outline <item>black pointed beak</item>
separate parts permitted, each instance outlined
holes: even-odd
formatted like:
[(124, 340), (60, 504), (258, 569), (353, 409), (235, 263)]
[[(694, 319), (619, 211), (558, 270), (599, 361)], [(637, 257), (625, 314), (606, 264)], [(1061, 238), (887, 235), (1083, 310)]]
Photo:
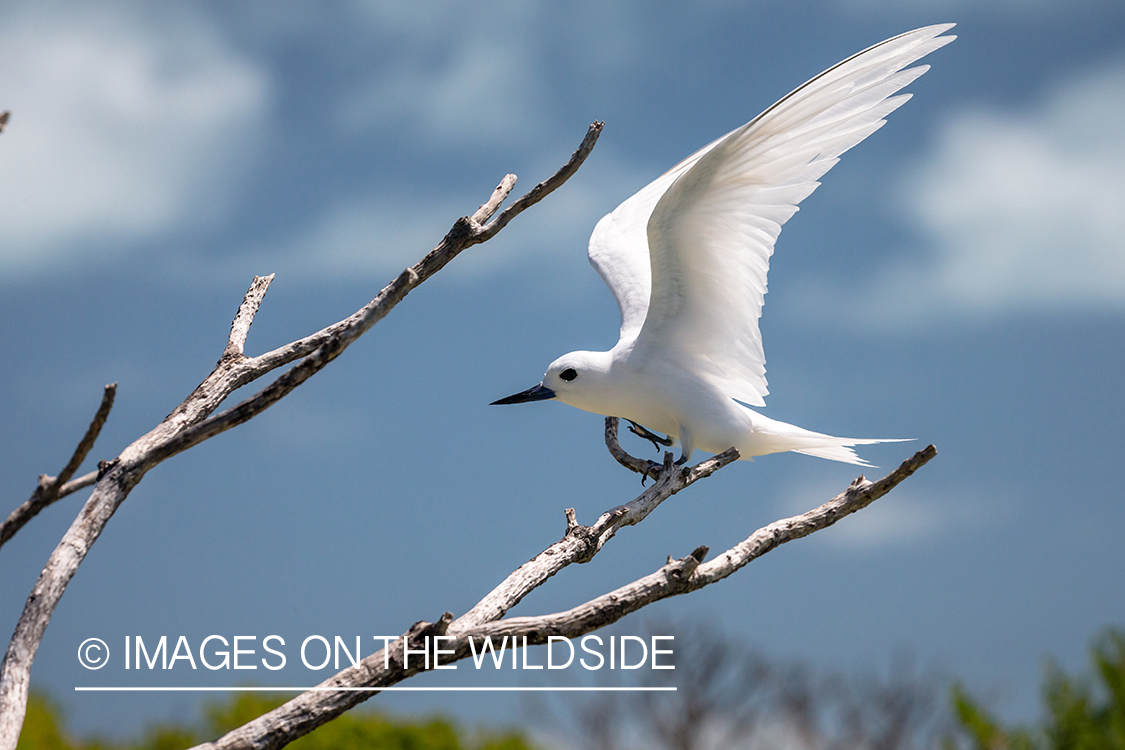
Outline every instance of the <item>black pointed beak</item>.
[(489, 405), (502, 405), (522, 403), (534, 401), (551, 399), (556, 397), (555, 392), (540, 383), (530, 389), (496, 401)]

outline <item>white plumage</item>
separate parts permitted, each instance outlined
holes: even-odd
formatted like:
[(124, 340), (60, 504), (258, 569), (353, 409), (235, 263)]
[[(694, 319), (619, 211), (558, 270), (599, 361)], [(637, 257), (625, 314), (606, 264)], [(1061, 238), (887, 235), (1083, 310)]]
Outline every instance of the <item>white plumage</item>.
[(928, 26), (894, 37), (853, 56), (810, 80), (743, 126), (700, 149), (599, 220), (591, 236), (588, 258), (615, 296), (622, 315), (620, 340), (610, 352), (572, 352), (554, 361), (539, 386), (495, 403), (510, 403), (553, 398), (594, 413), (626, 418), (681, 442), (684, 462), (696, 447), (714, 453), (735, 446), (744, 458), (789, 450), (866, 466), (850, 447), (887, 440), (832, 437), (773, 420), (745, 407), (766, 405), (765, 359), (758, 322), (764, 301), (769, 260), (781, 228), (841, 155), (883, 125), (885, 117), (911, 97), (895, 94), (926, 71), (929, 66), (906, 67), (956, 38), (940, 35), (953, 25)]

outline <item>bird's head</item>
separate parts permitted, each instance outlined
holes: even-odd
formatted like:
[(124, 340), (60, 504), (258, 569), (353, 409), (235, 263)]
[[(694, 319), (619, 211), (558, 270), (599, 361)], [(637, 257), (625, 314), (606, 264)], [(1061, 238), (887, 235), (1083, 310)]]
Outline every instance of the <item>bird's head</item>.
[(548, 368), (541, 383), (527, 390), (493, 402), (493, 406), (551, 399), (555, 399), (584, 410), (601, 413), (597, 407), (601, 395), (605, 388), (611, 359), (608, 352), (597, 352), (577, 351), (559, 357)]

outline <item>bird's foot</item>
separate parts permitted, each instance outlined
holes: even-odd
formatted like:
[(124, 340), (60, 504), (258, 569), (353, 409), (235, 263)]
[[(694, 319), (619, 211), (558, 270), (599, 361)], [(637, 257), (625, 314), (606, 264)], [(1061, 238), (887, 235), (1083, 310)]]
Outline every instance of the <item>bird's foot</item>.
[(682, 466), (686, 464), (690, 456), (686, 455), (681, 455), (679, 459), (674, 462), (676, 466)]
[(652, 461), (648, 461), (648, 467), (643, 474), (641, 480), (642, 487), (645, 486), (645, 482), (651, 475), (654, 480), (657, 478), (657, 474), (664, 468), (663, 464)]
[(655, 449), (659, 452), (661, 446), (670, 447), (673, 443), (672, 439), (668, 437), (662, 437), (652, 432), (643, 426), (631, 420), (627, 420), (630, 425), (629, 429), (634, 434), (653, 443)]

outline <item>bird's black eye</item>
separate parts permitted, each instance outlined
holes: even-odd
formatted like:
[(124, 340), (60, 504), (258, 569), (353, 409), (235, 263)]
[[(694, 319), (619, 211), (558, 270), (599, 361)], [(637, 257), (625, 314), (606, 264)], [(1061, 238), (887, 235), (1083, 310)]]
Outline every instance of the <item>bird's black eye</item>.
[(569, 382), (575, 380), (577, 377), (577, 371), (573, 368), (566, 368), (558, 375), (562, 380)]

